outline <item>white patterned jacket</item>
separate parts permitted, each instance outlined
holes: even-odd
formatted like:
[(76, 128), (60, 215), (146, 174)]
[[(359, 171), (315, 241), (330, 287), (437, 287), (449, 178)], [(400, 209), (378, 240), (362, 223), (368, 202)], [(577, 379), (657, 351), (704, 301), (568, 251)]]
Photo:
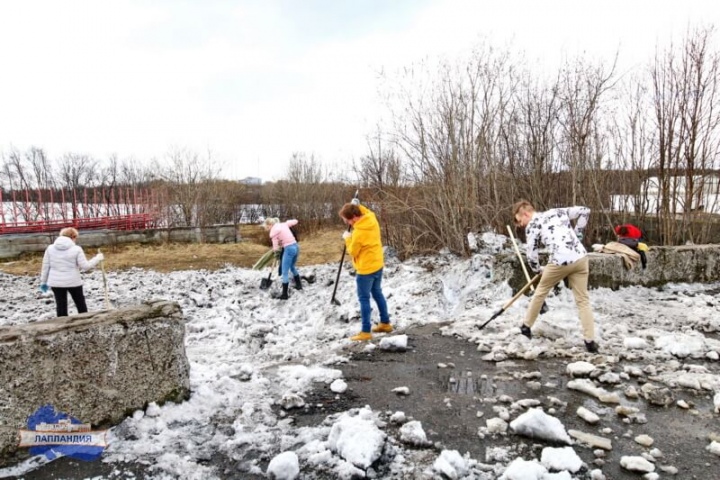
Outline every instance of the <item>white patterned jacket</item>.
[[(541, 267), (539, 263), (538, 252), (541, 243), (549, 250), (550, 256), (548, 262), (560, 266), (572, 264), (585, 256), (588, 253), (578, 238), (586, 227), (590, 211), (589, 207), (579, 206), (551, 209), (544, 212), (535, 212), (525, 229), (526, 235), (526, 254), (529, 266), (535, 272), (539, 272)], [(571, 220), (576, 220), (574, 230), (571, 224)]]

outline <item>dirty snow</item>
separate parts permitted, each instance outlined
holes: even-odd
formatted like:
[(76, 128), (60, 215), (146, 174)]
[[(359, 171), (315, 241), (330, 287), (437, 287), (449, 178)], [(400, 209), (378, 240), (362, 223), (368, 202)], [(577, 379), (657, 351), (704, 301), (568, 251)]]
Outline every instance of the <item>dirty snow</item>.
[[(404, 472), (425, 472), (429, 478), (438, 473), (448, 478), (502, 479), (569, 478), (578, 467), (575, 452), (579, 444), (545, 452), (544, 459), (519, 456), (514, 449), (489, 449), (485, 459), (471, 459), (456, 451), (417, 447), (424, 442), (423, 425), (412, 423), (403, 429), (388, 430), (388, 424), (404, 424), (413, 412), (378, 412), (366, 407), (328, 416), (323, 423), (314, 427), (295, 427), (287, 412), (302, 407), (310, 390), (326, 388), (342, 396), (347, 386), (337, 365), (349, 359), (349, 336), (359, 331), (360, 323), (353, 278), (343, 272), (337, 294), (341, 307), (329, 303), (337, 265), (300, 267), (301, 275), (314, 274), (318, 280), (282, 303), (258, 288), (263, 272), (229, 266), (217, 271), (182, 271), (165, 274), (137, 269), (107, 273), (112, 304), (119, 308), (146, 299), (170, 299), (181, 303), (186, 319), (186, 350), (191, 366), (191, 398), (180, 404), (150, 405), (146, 411), (138, 411), (110, 431), (110, 445), (103, 457), (104, 462), (147, 464), (154, 478), (214, 479), (222, 476), (206, 460), (218, 454), (241, 461), (242, 472), (292, 479), (321, 477), (348, 478), (375, 476), (381, 464), (388, 477), (403, 478)], [(383, 280), (395, 333), (375, 336), (367, 348), (378, 346), (402, 351), (408, 346), (405, 328), (452, 320), (442, 331), (474, 342), (490, 362), (515, 358), (542, 361), (542, 355), (567, 357), (570, 366), (570, 373), (585, 377), (573, 380), (575, 388), (610, 404), (616, 403), (623, 391), (645, 400), (667, 401), (663, 388), (694, 388), (716, 401), (701, 415), (718, 415), (720, 388), (717, 363), (720, 352), (720, 341), (712, 339), (720, 329), (717, 285), (673, 284), (651, 289), (639, 287), (591, 290), (591, 300), (596, 319), (600, 356), (585, 354), (571, 291), (563, 288), (548, 298), (553, 314), (551, 322), (540, 317), (531, 342), (517, 332), (529, 300), (524, 296), (480, 333), (474, 326), (491, 317), (514, 294), (508, 284), (496, 279), (491, 255), (502, 250), (511, 252), (505, 238), (485, 233), (479, 239), (475, 255), (464, 260), (444, 252), (403, 262), (389, 257)], [(0, 281), (6, 306), (0, 313), (0, 325), (15, 325), (53, 317), (53, 298), (38, 293), (37, 280), (0, 274)], [(515, 430), (572, 445), (562, 421), (537, 407), (523, 412), (521, 408), (498, 411)], [(104, 306), (101, 272), (92, 272), (85, 276), (89, 309), (98, 311)], [(658, 388), (640, 392), (622, 387), (622, 382), (640, 373), (650, 375)], [(601, 381), (596, 374), (597, 357), (616, 363), (622, 358), (640, 366), (617, 367)], [(623, 467), (640, 472), (653, 472), (654, 465), (630, 451), (623, 459)], [(0, 477), (23, 474), (41, 463), (33, 460), (0, 470)], [(605, 446), (610, 440), (574, 430), (570, 436)], [(718, 442), (700, 439), (696, 450), (718, 455)], [(588, 478), (603, 479), (602, 466), (587, 471)], [(715, 365), (707, 371), (687, 366), (702, 361)], [(505, 433), (511, 446), (515, 432)]]

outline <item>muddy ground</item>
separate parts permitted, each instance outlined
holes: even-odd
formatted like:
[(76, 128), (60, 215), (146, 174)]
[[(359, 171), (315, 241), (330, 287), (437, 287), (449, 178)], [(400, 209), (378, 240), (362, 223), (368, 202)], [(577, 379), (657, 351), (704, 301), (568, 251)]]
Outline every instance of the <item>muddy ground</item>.
[[(639, 475), (620, 469), (620, 456), (637, 455), (649, 450), (632, 440), (638, 435), (647, 434), (655, 440), (654, 446), (664, 453), (656, 465), (670, 465), (679, 469), (676, 477), (660, 472), (662, 478), (710, 480), (720, 479), (720, 458), (705, 450), (711, 434), (720, 435), (720, 418), (712, 413), (712, 397), (689, 390), (674, 390), (675, 399), (683, 399), (694, 405), (694, 409), (684, 410), (675, 406), (663, 407), (652, 406), (643, 400), (629, 400), (623, 397), (623, 404), (637, 407), (648, 417), (645, 424), (625, 423), (615, 414), (613, 405), (605, 405), (586, 395), (569, 389), (565, 386), (570, 379), (565, 373), (567, 362), (581, 360), (603, 360), (598, 356), (580, 355), (574, 359), (539, 359), (535, 361), (509, 361), (497, 365), (483, 360), (475, 345), (464, 340), (441, 335), (437, 324), (408, 329), (409, 349), (404, 352), (373, 351), (365, 352), (358, 346), (352, 348), (351, 362), (335, 366), (343, 371), (349, 389), (338, 396), (326, 386), (319, 388), (306, 398), (306, 408), (290, 412), (298, 425), (318, 425), (330, 414), (368, 405), (375, 411), (402, 412), (420, 422), (438, 451), (442, 448), (468, 452), (477, 460), (485, 461), (486, 448), (495, 447), (511, 448), (510, 457), (539, 458), (541, 450), (549, 443), (530, 440), (513, 434), (490, 436), (480, 439), (477, 433), (487, 419), (497, 416), (492, 408), (495, 404), (482, 400), (508, 395), (514, 400), (529, 398), (540, 400), (546, 411), (551, 407), (548, 397), (554, 397), (567, 404), (555, 413), (567, 429), (576, 429), (610, 438), (613, 448), (604, 458), (603, 472), (611, 480), (639, 479)], [(20, 477), (28, 480), (104, 478), (123, 479), (148, 477), (146, 467), (140, 464), (120, 465), (60, 459)], [(238, 462), (219, 456), (207, 460), (207, 464), (216, 466), (222, 478), (262, 478), (238, 473)], [(581, 405), (601, 415), (599, 425), (588, 425), (574, 413)], [(594, 469), (597, 459), (591, 448), (575, 445), (577, 454)], [(410, 388), (409, 396), (398, 396), (391, 390), (403, 386)], [(717, 363), (691, 362), (704, 365), (716, 374), (720, 368)], [(626, 382), (639, 388), (642, 379), (632, 379)], [(611, 435), (600, 432), (607, 427), (612, 429)], [(618, 373), (625, 364), (620, 364), (615, 369)]]
[[(475, 345), (464, 340), (441, 335), (436, 324), (407, 330), (409, 350), (403, 354), (377, 350), (367, 353), (355, 353), (351, 362), (340, 367), (350, 388), (338, 401), (330, 390), (318, 391), (306, 403), (327, 405), (321, 409), (311, 409), (309, 415), (298, 415), (298, 424), (313, 424), (323, 419), (327, 412), (368, 405), (374, 410), (393, 412), (401, 411), (421, 422), (429, 440), (437, 442), (440, 448), (454, 449), (462, 453), (469, 452), (473, 458), (484, 462), (486, 448), (515, 446), (511, 458), (520, 455), (526, 460), (539, 457), (547, 442), (529, 440), (511, 433), (505, 436), (479, 438), (477, 432), (487, 419), (498, 416), (492, 408), (495, 404), (481, 401), (507, 394), (514, 400), (529, 398), (540, 400), (546, 412), (551, 406), (549, 396), (567, 403), (566, 407), (556, 407), (556, 415), (568, 430), (573, 429), (595, 434), (611, 439), (613, 450), (606, 454), (602, 467), (593, 463), (596, 459), (592, 448), (575, 445), (575, 452), (593, 468), (601, 468), (609, 480), (639, 479), (639, 475), (620, 468), (620, 456), (640, 454), (651, 450), (634, 442), (636, 435), (646, 434), (656, 440), (652, 448), (659, 448), (664, 455), (655, 465), (670, 465), (679, 469), (675, 478), (709, 480), (720, 480), (720, 458), (705, 450), (711, 434), (720, 435), (720, 418), (712, 413), (712, 397), (690, 390), (674, 389), (675, 400), (683, 399), (694, 405), (697, 413), (674, 406), (660, 407), (650, 405), (644, 400), (628, 400), (621, 394), (622, 404), (636, 407), (647, 416), (647, 424), (624, 423), (614, 410), (615, 405), (606, 405), (585, 394), (568, 389), (566, 385), (571, 378), (565, 373), (567, 364), (572, 361), (586, 360), (596, 362), (603, 358), (583, 353), (575, 359), (539, 359), (535, 361), (512, 361), (497, 365), (480, 359), (485, 354), (476, 350)], [(601, 421), (596, 425), (589, 425), (574, 413), (581, 405), (601, 415)], [(693, 364), (702, 364), (718, 374), (719, 364), (692, 360)], [(410, 396), (401, 396), (391, 392), (401, 386), (410, 387)], [(529, 372), (540, 372), (540, 379), (527, 378)], [(627, 383), (639, 388), (638, 379), (630, 379)], [(454, 368), (439, 368), (438, 364), (454, 364)], [(604, 434), (600, 430), (607, 427), (612, 429), (612, 434)], [(663, 479), (673, 477), (657, 470)], [(616, 366), (618, 374), (627, 363)]]

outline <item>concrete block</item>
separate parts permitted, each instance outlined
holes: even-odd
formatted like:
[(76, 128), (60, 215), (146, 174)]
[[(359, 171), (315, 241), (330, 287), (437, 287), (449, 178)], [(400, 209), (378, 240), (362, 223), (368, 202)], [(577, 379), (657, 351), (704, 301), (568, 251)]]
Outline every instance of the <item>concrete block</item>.
[(135, 410), (145, 408), (149, 402), (182, 401), (189, 397), (189, 366), (184, 347), (185, 326), (181, 309), (176, 302), (157, 300), (122, 309), (90, 313), (0, 328), (0, 467), (27, 453), (17, 447), (17, 430), (26, 427), (28, 417), (40, 407), (48, 404), (95, 427), (108, 427), (119, 423)]

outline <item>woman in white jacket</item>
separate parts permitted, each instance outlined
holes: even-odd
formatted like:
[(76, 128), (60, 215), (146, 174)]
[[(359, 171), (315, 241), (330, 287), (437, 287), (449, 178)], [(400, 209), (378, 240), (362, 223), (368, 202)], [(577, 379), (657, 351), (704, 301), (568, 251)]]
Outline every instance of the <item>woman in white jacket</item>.
[(48, 246), (44, 255), (40, 279), (42, 292), (48, 291), (48, 287), (52, 288), (56, 303), (57, 317), (68, 316), (67, 294), (70, 293), (78, 312), (83, 313), (88, 312), (83, 291), (83, 283), (79, 272), (92, 269), (105, 258), (100, 252), (88, 262), (82, 248), (74, 243), (78, 236), (78, 232), (75, 228), (69, 227), (61, 230), (59, 236), (52, 245)]

